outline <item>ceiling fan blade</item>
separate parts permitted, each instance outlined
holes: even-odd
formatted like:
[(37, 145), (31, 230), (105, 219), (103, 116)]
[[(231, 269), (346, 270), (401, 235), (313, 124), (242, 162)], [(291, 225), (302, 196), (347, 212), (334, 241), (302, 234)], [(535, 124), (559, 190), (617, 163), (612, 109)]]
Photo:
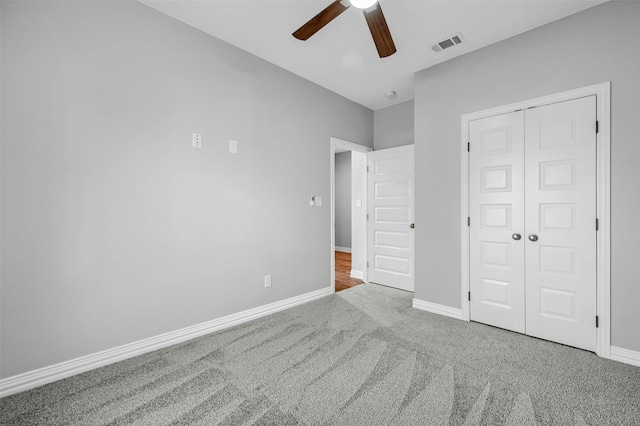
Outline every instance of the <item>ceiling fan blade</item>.
[(368, 11), (367, 10), (363, 11), (372, 36), (380, 57), (381, 58), (388, 57), (396, 52), (396, 48), (394, 43), (383, 13), (379, 3), (377, 3), (375, 9)]
[(292, 35), (299, 40), (306, 40), (342, 13), (349, 7), (342, 4), (341, 0), (336, 0), (293, 33)]

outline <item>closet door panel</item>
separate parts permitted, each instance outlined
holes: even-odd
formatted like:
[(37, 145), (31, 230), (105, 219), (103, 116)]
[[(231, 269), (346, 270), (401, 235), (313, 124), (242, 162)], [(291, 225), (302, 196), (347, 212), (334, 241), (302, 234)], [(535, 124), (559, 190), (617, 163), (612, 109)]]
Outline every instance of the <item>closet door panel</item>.
[(525, 112), (525, 219), (526, 311), (526, 334), (589, 350), (595, 350), (596, 276), (596, 169), (595, 96), (530, 109)]
[(470, 235), (470, 279), (471, 301), (470, 315), (472, 320), (523, 333), (525, 332), (524, 291), (524, 241), (513, 239), (514, 234), (524, 234), (523, 216), (524, 186), (524, 116), (522, 111), (474, 121), (470, 123), (470, 216), (471, 220)]

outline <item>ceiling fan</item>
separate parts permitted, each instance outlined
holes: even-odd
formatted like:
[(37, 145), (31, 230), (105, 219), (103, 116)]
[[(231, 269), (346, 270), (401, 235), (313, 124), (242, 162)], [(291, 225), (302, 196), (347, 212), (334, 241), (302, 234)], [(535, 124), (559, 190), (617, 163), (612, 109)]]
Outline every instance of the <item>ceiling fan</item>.
[(300, 40), (306, 40), (346, 10), (352, 5), (357, 8), (362, 10), (370, 30), (373, 39), (379, 54), (380, 58), (388, 57), (396, 52), (395, 46), (380, 5), (377, 0), (336, 0), (298, 29), (291, 35)]

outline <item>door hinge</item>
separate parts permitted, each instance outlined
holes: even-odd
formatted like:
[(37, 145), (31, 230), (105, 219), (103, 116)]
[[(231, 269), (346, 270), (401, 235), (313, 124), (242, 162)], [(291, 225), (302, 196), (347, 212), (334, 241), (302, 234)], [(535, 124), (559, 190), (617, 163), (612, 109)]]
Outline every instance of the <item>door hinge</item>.
[(471, 292), (468, 292), (468, 301), (471, 301)]
[(599, 229), (599, 220), (600, 219), (596, 218), (596, 231), (600, 230)]
[(467, 218), (467, 224), (469, 228), (470, 226), (470, 217)]
[(599, 133), (599, 121), (596, 121), (596, 133)]
[(596, 316), (596, 328), (599, 328), (599, 316)]
[(467, 147), (467, 151), (470, 152), (470, 142), (468, 142)]
[(369, 220), (369, 215), (367, 212), (366, 219)]
[(367, 268), (369, 268), (369, 261), (367, 261)]
[(370, 168), (369, 170), (369, 166), (368, 165), (366, 171), (369, 172)]

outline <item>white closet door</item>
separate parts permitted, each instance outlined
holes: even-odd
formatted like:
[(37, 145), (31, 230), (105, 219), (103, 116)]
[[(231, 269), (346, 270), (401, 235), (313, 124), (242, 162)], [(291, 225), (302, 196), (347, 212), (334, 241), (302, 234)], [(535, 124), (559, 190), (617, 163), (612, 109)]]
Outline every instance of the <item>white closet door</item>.
[(375, 151), (368, 153), (368, 193), (369, 212), (368, 229), (368, 281), (414, 292), (414, 231), (413, 227), (414, 191), (413, 185), (414, 175), (414, 146), (410, 145), (401, 147)]
[(526, 310), (526, 332), (530, 335), (593, 351), (596, 347), (595, 315), (596, 311), (596, 105), (595, 95), (585, 98), (529, 109), (525, 115), (525, 218)]
[(485, 323), (521, 333), (525, 333), (524, 255), (524, 111), (472, 121), (470, 125), (470, 237), (470, 280), (471, 302), (470, 312), (471, 320)]

